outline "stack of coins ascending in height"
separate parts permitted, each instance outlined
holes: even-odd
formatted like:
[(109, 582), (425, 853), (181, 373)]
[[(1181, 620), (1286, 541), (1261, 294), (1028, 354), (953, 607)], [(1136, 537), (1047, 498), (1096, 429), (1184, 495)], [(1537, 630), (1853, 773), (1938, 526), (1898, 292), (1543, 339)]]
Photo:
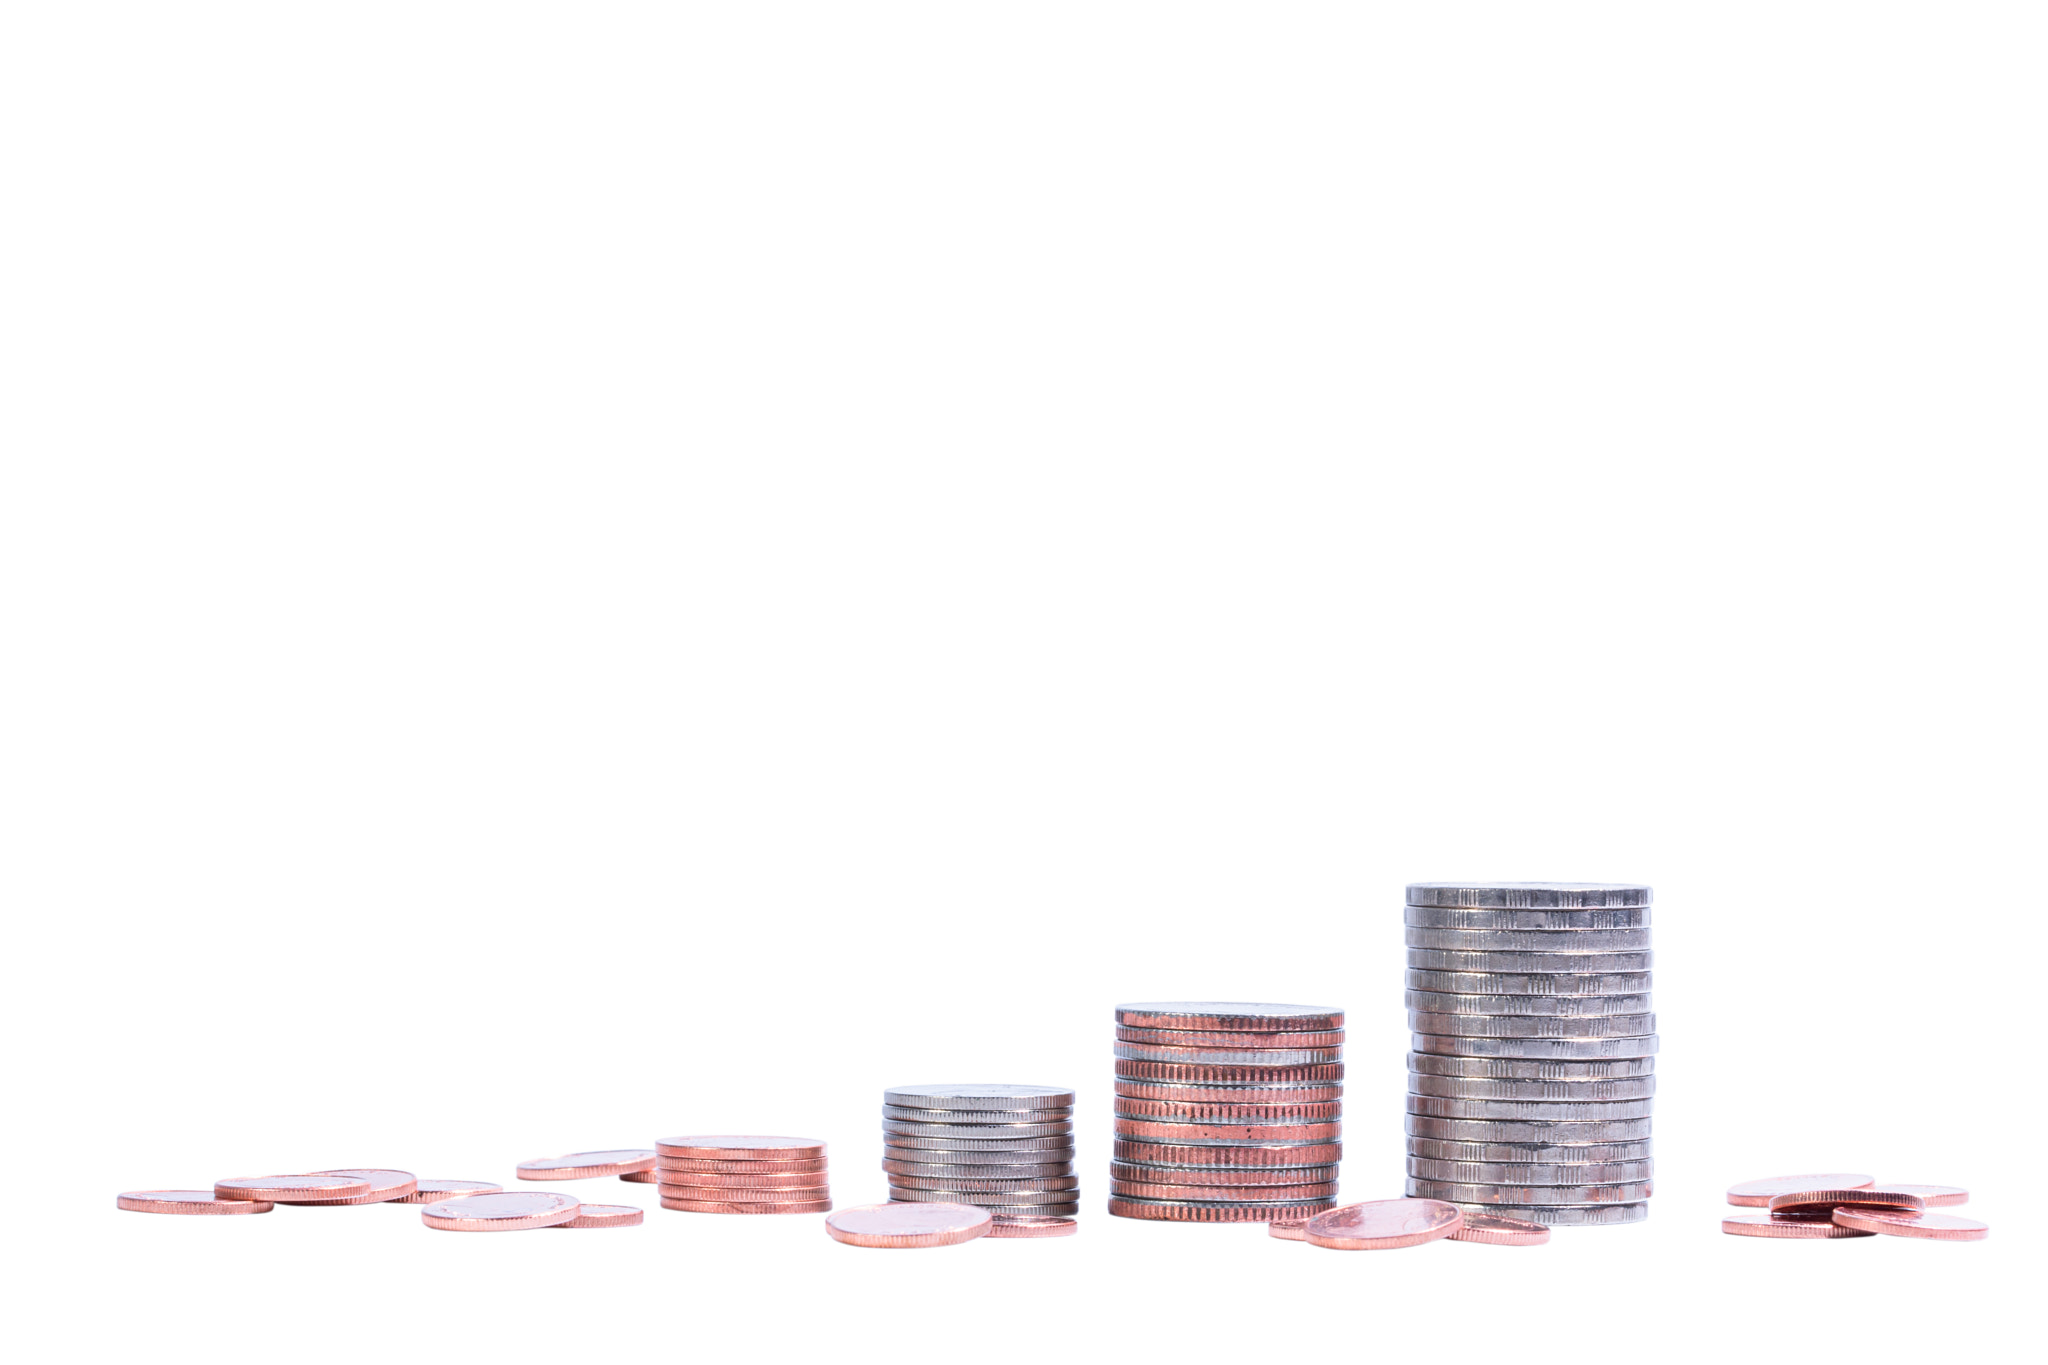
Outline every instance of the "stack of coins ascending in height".
[(1651, 1006), (1650, 887), (1562, 883), (1423, 883), (1406, 888), (1407, 1004), (1413, 1033), (1406, 1112), (1408, 1194), (1556, 1225), (1635, 1223), (1646, 1218), (1652, 1171), (1650, 1128), (1657, 1039)]
[(989, 1209), (999, 1226), (1007, 1219), (1045, 1219), (1077, 1213), (1079, 1193), (1073, 1171), (1073, 1090), (1060, 1087), (996, 1083), (953, 1083), (895, 1087), (884, 1091), (884, 1166), (893, 1202), (966, 1204)]
[(1254, 1003), (1164, 1002), (1117, 1007), (1115, 1142), (1110, 1213), (1129, 1218), (1194, 1222), (1295, 1222), (1334, 1205), (1340, 1156), (1343, 1012), (1329, 1007)]

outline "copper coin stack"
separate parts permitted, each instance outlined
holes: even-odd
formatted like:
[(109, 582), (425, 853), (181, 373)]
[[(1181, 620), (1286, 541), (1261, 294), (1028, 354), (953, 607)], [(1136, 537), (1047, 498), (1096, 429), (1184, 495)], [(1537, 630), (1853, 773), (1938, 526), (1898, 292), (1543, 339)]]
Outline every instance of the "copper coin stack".
[(1060, 1230), (1047, 1224), (1078, 1212), (1078, 1183), (1073, 1172), (1073, 1090), (1061, 1087), (999, 1083), (944, 1083), (893, 1087), (883, 1092), (884, 1168), (893, 1202), (968, 1205), (988, 1209), (995, 1221), (989, 1235), (1004, 1236), (1006, 1228), (1052, 1236)]
[(1643, 1221), (1652, 1190), (1651, 1123), (1658, 1044), (1651, 1004), (1651, 887), (1625, 884), (1476, 882), (1410, 884), (1406, 894), (1407, 996), (1412, 1042), (1405, 1121), (1408, 1195), (1552, 1225), (1602, 1225)]
[(667, 1210), (720, 1214), (785, 1214), (829, 1212), (831, 1208), (825, 1142), (809, 1138), (754, 1135), (700, 1135), (658, 1139), (655, 1169), (661, 1206)]
[(1120, 1005), (1116, 1010), (1115, 1146), (1109, 1212), (1126, 1218), (1191, 1222), (1298, 1222), (1335, 1205), (1341, 1129), (1343, 1011), (1331, 1007), (1260, 1003), (1168, 1002)]

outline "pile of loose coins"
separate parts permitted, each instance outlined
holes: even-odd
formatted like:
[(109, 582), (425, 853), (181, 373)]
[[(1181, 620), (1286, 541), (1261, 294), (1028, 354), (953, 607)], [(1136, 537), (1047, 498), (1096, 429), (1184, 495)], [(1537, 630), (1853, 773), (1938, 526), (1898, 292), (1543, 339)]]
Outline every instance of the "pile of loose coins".
[(1167, 1002), (1121, 1005), (1116, 1010), (1115, 1144), (1109, 1212), (1120, 1217), (1183, 1222), (1299, 1222), (1334, 1205), (1341, 1145), (1343, 1011), (1329, 1007), (1263, 1003)]
[(712, 1135), (663, 1138), (657, 1142), (654, 1166), (662, 1208), (694, 1213), (775, 1215), (827, 1212), (831, 1207), (825, 1143), (811, 1138), (749, 1135)]
[[(956, 1203), (917, 1201), (858, 1206), (833, 1213), (824, 1220), (828, 1236), (844, 1244), (873, 1248), (904, 1249), (950, 1246), (997, 1234), (996, 1219), (987, 1208)], [(1074, 1223), (1072, 1219), (1044, 1219), (1048, 1222)]]
[(1742, 1183), (1728, 1189), (1728, 1202), (1739, 1207), (1764, 1208), (1768, 1213), (1729, 1216), (1721, 1223), (1724, 1234), (1780, 1240), (1839, 1240), (1881, 1235), (1927, 1240), (1972, 1241), (1988, 1238), (1989, 1225), (1978, 1221), (1927, 1210), (1966, 1204), (1970, 1195), (1965, 1189), (1950, 1186), (1878, 1182), (1869, 1175), (1828, 1173), (1776, 1177)]
[[(455, 1231), (512, 1231), (546, 1227), (587, 1228), (631, 1226), (643, 1220), (642, 1210), (632, 1206), (583, 1203), (570, 1196), (551, 1193), (507, 1192), (493, 1182), (458, 1180), (422, 1180), (396, 1169), (354, 1168), (295, 1175), (232, 1178), (218, 1182), (212, 1190), (160, 1190), (128, 1192), (117, 1196), (117, 1208), (157, 1214), (210, 1215), (268, 1213), (279, 1203), (312, 1206), (414, 1203), (421, 1205), (421, 1222), (431, 1229)], [(571, 1175), (529, 1176), (522, 1165), (522, 1178), (577, 1178), (598, 1172), (580, 1171)]]
[(1652, 1192), (1651, 1123), (1657, 1038), (1651, 1005), (1650, 886), (1573, 883), (1423, 883), (1408, 886), (1405, 911), (1409, 1024), (1413, 1033), (1405, 1120), (1408, 1195), (1549, 1225), (1601, 1225), (1642, 1221)]
[[(891, 1200), (901, 1203), (963, 1205), (987, 1209), (994, 1221), (979, 1234), (1000, 1237), (1057, 1236), (1076, 1231), (1079, 1193), (1073, 1170), (1073, 1090), (1061, 1087), (998, 1083), (951, 1083), (901, 1086), (885, 1090), (883, 1098), (884, 1160)], [(888, 1245), (937, 1245), (946, 1243), (917, 1242)]]

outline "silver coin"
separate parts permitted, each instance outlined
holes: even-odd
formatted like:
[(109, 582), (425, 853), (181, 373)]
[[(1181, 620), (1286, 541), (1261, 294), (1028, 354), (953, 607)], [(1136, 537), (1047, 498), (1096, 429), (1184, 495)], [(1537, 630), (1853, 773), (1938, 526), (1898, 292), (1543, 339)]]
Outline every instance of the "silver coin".
[[(1649, 1215), (1647, 1202), (1621, 1204), (1562, 1206), (1516, 1206), (1512, 1217), (1543, 1223), (1550, 1226), (1594, 1226), (1628, 1224), (1645, 1221)], [(1468, 1211), (1499, 1212), (1498, 1206), (1467, 1205), (1460, 1207)]]
[(894, 1087), (884, 1091), (885, 1104), (911, 1107), (993, 1109), (1071, 1108), (1075, 1103), (1075, 1092), (1070, 1088), (994, 1083), (946, 1083)]
[(1538, 1120), (1469, 1120), (1405, 1114), (1404, 1133), (1416, 1137), (1487, 1143), (1593, 1143), (1633, 1141), (1650, 1137), (1653, 1119), (1643, 1118), (1575, 1122)]
[[(1339, 1168), (1334, 1164), (1299, 1167), (1257, 1167), (1233, 1168), (1115, 1160), (1111, 1166), (1112, 1181), (1177, 1185), (1186, 1183), (1190, 1176), (1202, 1176), (1204, 1181), (1189, 1188), (1255, 1189), (1264, 1186), (1304, 1185), (1336, 1182)], [(1211, 1176), (1220, 1183), (1213, 1187), (1207, 1182)], [(1221, 1183), (1226, 1175), (1231, 1183)]]
[(903, 1134), (886, 1134), (884, 1140), (888, 1148), (968, 1153), (1033, 1152), (1057, 1154), (1044, 1156), (1040, 1160), (1071, 1159), (1074, 1148), (1071, 1134), (1031, 1138), (985, 1139), (915, 1136)]
[(1656, 1015), (1645, 1013), (1569, 1019), (1528, 1015), (1451, 1015), (1410, 1009), (1408, 1017), (1410, 1028), (1418, 1033), (1444, 1037), (1539, 1039), (1600, 1039), (1644, 1037), (1656, 1032)]
[(1408, 970), (1405, 984), (1409, 989), (1484, 996), (1497, 995), (1590, 996), (1644, 994), (1650, 992), (1653, 972), (1569, 973), (1450, 972), (1449, 971)]
[(992, 1140), (1050, 1137), (1072, 1134), (1073, 1128), (1071, 1120), (1026, 1124), (979, 1125), (930, 1123), (886, 1118), (881, 1125), (885, 1133), (917, 1137)]
[(997, 1111), (943, 1110), (884, 1105), (883, 1113), (884, 1118), (923, 1124), (967, 1125), (973, 1126), (1039, 1124), (1072, 1120), (1072, 1108), (1052, 1108), (1036, 1110)]
[(1446, 1076), (1411, 1073), (1409, 1079), (1410, 1094), (1458, 1099), (1491, 1100), (1609, 1101), (1645, 1099), (1655, 1095), (1655, 1076), (1599, 1080), (1498, 1079)]
[(1647, 1012), (1651, 1007), (1651, 997), (1648, 993), (1580, 996), (1514, 994), (1455, 994), (1410, 988), (1406, 993), (1406, 1003), (1412, 1009), (1459, 1015), (1490, 1015), (1543, 1016), (1561, 1018), (1588, 1018)]
[(1652, 888), (1646, 885), (1554, 882), (1425, 882), (1406, 886), (1406, 905), (1481, 908), (1609, 908), (1647, 906), (1652, 903)]
[[(1405, 943), (1411, 948), (1450, 951), (1508, 952), (1571, 955), (1646, 950), (1651, 947), (1651, 932), (1648, 928), (1616, 930), (1500, 931), (1415, 928), (1404, 928)], [(1568, 964), (1559, 964), (1554, 970), (1568, 970)]]
[(1406, 1162), (1406, 1175), (1418, 1179), (1442, 1182), (1523, 1187), (1649, 1180), (1655, 1163), (1649, 1159), (1593, 1164), (1487, 1163), (1434, 1160), (1410, 1156)]
[(1550, 1206), (1608, 1204), (1638, 1202), (1649, 1198), (1653, 1192), (1652, 1182), (1644, 1181), (1602, 1185), (1517, 1187), (1441, 1182), (1410, 1177), (1405, 1183), (1408, 1196), (1468, 1204), (1492, 1206), (1535, 1204)]
[(1654, 954), (1650, 951), (1607, 952), (1570, 954), (1543, 952), (1470, 951), (1409, 948), (1405, 964), (1412, 970), (1489, 973), (1523, 973), (1555, 975), (1648, 972), (1654, 967)]
[(1576, 1122), (1645, 1118), (1653, 1114), (1655, 1101), (1649, 1098), (1617, 1101), (1560, 1101), (1445, 1098), (1411, 1093), (1406, 1098), (1405, 1108), (1408, 1113), (1455, 1119), (1502, 1119), (1528, 1121), (1562, 1120)]
[(1072, 1191), (1079, 1186), (1079, 1178), (1071, 1175), (998, 1180), (980, 1179), (932, 1178), (918, 1176), (896, 1175), (888, 1182), (891, 1187), (928, 1191), (953, 1191), (965, 1193), (1001, 1193), (1013, 1191)]
[(1115, 1009), (1116, 1023), (1129, 1027), (1174, 1028), (1213, 1031), (1324, 1031), (1343, 1027), (1344, 1011), (1334, 1007), (1268, 1003), (1182, 1001), (1120, 1004)]
[(1432, 1160), (1514, 1165), (1518, 1164), (1597, 1165), (1652, 1159), (1654, 1146), (1649, 1139), (1593, 1143), (1505, 1142), (1434, 1139), (1410, 1135), (1405, 1139), (1407, 1156)]
[(1650, 907), (1598, 909), (1485, 909), (1409, 906), (1404, 908), (1404, 924), (1411, 927), (1432, 928), (1499, 930), (1560, 930), (1640, 928), (1651, 924)]
[(1609, 1038), (1582, 1038), (1572, 1039), (1464, 1037), (1413, 1033), (1410, 1046), (1416, 1052), (1450, 1056), (1559, 1060), (1584, 1060), (1618, 1058), (1643, 1058), (1656, 1055), (1660, 1042), (1656, 1035)]
[(1217, 1050), (1114, 1043), (1113, 1054), (1117, 1059), (1198, 1065), (1284, 1067), (1338, 1062), (1342, 1060), (1342, 1047), (1283, 1050)]
[(970, 1203), (984, 1207), (997, 1205), (1010, 1206), (1073, 1202), (1079, 1197), (1074, 1189), (994, 1191), (943, 1191), (904, 1186), (892, 1183), (889, 1188), (892, 1199), (901, 1202)]
[[(977, 1161), (967, 1164), (945, 1164), (908, 1161), (885, 1157), (880, 1168), (892, 1175), (924, 1179), (1002, 1180), (1023, 1179), (1033, 1180), (1065, 1177), (1073, 1174), (1073, 1164), (1069, 1159), (1050, 1163), (1028, 1162), (1004, 1164), (979, 1160), (988, 1156), (1005, 1157), (1013, 1155), (1036, 1156), (1037, 1153), (999, 1154), (956, 1154), (974, 1156)], [(921, 1152), (917, 1155), (935, 1155), (928, 1152)]]
[(1407, 1059), (1408, 1069), (1412, 1074), (1505, 1080), (1538, 1080), (1571, 1081), (1648, 1077), (1655, 1072), (1655, 1058), (1651, 1057), (1580, 1060), (1557, 1060), (1492, 1057), (1464, 1057), (1411, 1052)]

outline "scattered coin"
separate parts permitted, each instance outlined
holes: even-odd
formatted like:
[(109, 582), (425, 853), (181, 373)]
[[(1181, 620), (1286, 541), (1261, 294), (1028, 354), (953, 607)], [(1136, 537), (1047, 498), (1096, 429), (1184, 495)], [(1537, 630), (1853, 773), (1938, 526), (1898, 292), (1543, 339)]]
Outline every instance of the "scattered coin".
[(811, 1138), (755, 1135), (719, 1135), (663, 1138), (657, 1141), (657, 1152), (662, 1156), (694, 1159), (791, 1161), (796, 1160), (820, 1160), (826, 1157), (826, 1143)]
[(117, 1195), (117, 1207), (124, 1210), (148, 1213), (182, 1215), (234, 1215), (267, 1213), (273, 1210), (274, 1205), (271, 1201), (224, 1198), (210, 1190), (150, 1190), (128, 1192)]
[(992, 1216), (987, 1209), (955, 1203), (890, 1203), (854, 1207), (838, 1211), (825, 1220), (826, 1231), (835, 1240), (851, 1245), (882, 1248), (916, 1248), (954, 1245), (984, 1236), (991, 1230)]
[(1773, 1214), (1819, 1214), (1843, 1206), (1919, 1211), (1926, 1207), (1920, 1196), (1895, 1189), (1869, 1186), (1852, 1189), (1811, 1189), (1777, 1194), (1770, 1198), (1768, 1207)]
[(1078, 1222), (1072, 1217), (1000, 1216), (994, 1218), (985, 1236), (991, 1238), (1047, 1238), (1071, 1236), (1078, 1232)]
[(501, 1192), (503, 1187), (494, 1182), (459, 1180), (418, 1180), (413, 1192), (393, 1202), (416, 1204), (433, 1203), (470, 1194)]
[(651, 1184), (658, 1183), (658, 1170), (647, 1170), (649, 1171), (629, 1172), (622, 1173), (617, 1178), (623, 1182)]
[(1365, 1202), (1328, 1210), (1308, 1220), (1303, 1238), (1311, 1244), (1332, 1250), (1389, 1249), (1418, 1245), (1450, 1236), (1463, 1227), (1463, 1213), (1452, 1205), (1429, 1199), (1397, 1199)]
[(372, 1186), (366, 1193), (349, 1198), (325, 1199), (300, 1201), (309, 1205), (347, 1205), (404, 1201), (417, 1190), (418, 1180), (411, 1172), (387, 1169), (360, 1168), (356, 1169), (338, 1169), (316, 1172), (311, 1174), (365, 1179)]
[(1636, 884), (1542, 882), (1524, 883), (1496, 882), (1426, 882), (1407, 885), (1406, 904), (1412, 906), (1442, 906), (1491, 909), (1588, 909), (1646, 907), (1652, 903), (1652, 887)]
[(570, 1229), (622, 1227), (641, 1224), (644, 1220), (644, 1212), (638, 1207), (622, 1205), (583, 1203), (575, 1219), (552, 1226)]
[(773, 1202), (717, 1200), (687, 1200), (662, 1196), (659, 1202), (664, 1209), (686, 1212), (723, 1215), (779, 1215), (828, 1212), (832, 1206), (829, 1198), (806, 1202)]
[(1875, 1234), (1834, 1224), (1831, 1220), (1780, 1217), (1768, 1214), (1729, 1215), (1722, 1220), (1721, 1229), (1725, 1234), (1750, 1237), (1797, 1240), (1825, 1240), (1870, 1236)]
[(1470, 1209), (1462, 1210), (1462, 1226), (1450, 1235), (1450, 1240), (1517, 1246), (1542, 1244), (1550, 1240), (1550, 1229), (1544, 1224)]
[(1306, 1220), (1292, 1221), (1275, 1220), (1268, 1223), (1269, 1236), (1285, 1240), (1305, 1241)]
[(1966, 1204), (1969, 1199), (1967, 1190), (1957, 1187), (1938, 1185), (1908, 1184), (1887, 1182), (1884, 1188), (1919, 1195), (1927, 1208), (1956, 1206)]
[(296, 1203), (347, 1198), (368, 1193), (371, 1188), (371, 1180), (357, 1176), (311, 1175), (274, 1175), (255, 1177), (238, 1177), (216, 1182), (212, 1192), (223, 1199), (279, 1203)]
[(1938, 1213), (1918, 1213), (1862, 1207), (1841, 1206), (1834, 1209), (1831, 1220), (1843, 1228), (1876, 1234), (1933, 1240), (1964, 1241), (1984, 1240), (1989, 1235), (1989, 1224), (1966, 1218)]
[(1282, 1004), (1223, 1002), (1166, 1002), (1118, 1005), (1115, 1011), (1116, 1024), (1131, 1027), (1255, 1032), (1264, 1031), (1308, 1031), (1338, 1029), (1344, 1026), (1344, 1011), (1325, 1007)]
[(564, 1156), (535, 1159), (519, 1163), (515, 1171), (520, 1180), (541, 1181), (596, 1178), (650, 1170), (656, 1165), (656, 1152), (646, 1149), (622, 1149), (572, 1153)]
[(553, 1226), (577, 1218), (581, 1202), (570, 1196), (556, 1193), (515, 1191), (471, 1194), (422, 1206), (422, 1222), (434, 1229), (456, 1231), (510, 1231)]

